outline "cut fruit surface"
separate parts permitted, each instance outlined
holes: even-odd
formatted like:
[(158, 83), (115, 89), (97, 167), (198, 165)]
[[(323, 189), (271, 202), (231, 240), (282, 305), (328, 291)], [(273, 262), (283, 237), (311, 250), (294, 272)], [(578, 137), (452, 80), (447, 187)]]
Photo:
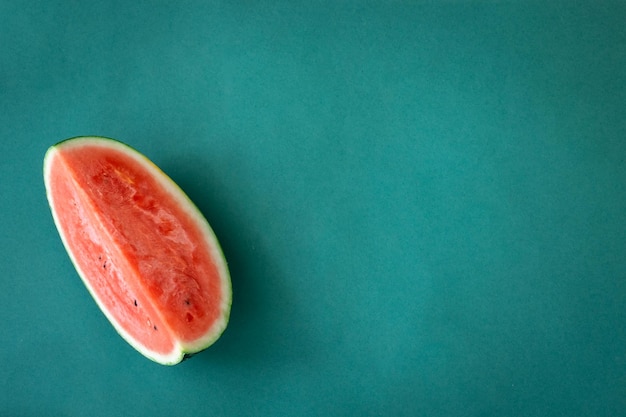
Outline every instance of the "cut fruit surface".
[(187, 355), (205, 349), (219, 337), (227, 325), (232, 298), (229, 272), (219, 244), (206, 219), (176, 184), (144, 156), (126, 145), (112, 139), (96, 137), (80, 137), (67, 140), (51, 147), (44, 158), (44, 178), (47, 195), (55, 223), (65, 247), (78, 273), (100, 308), (121, 336), (148, 358), (163, 364), (177, 364)]

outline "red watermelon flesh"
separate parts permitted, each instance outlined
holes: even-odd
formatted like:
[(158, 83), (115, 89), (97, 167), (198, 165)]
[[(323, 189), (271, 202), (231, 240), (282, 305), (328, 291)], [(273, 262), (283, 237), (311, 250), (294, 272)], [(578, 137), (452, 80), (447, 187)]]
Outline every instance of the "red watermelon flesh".
[(203, 350), (215, 341), (226, 327), (231, 303), (231, 286), (227, 266), (215, 235), (201, 213), (173, 181), (142, 155), (122, 143), (107, 138), (83, 137), (66, 140), (50, 148), (45, 156), (44, 175), (48, 198), (55, 222), (65, 246), (80, 276), (97, 303), (119, 333), (136, 349), (154, 361), (165, 364), (177, 364), (187, 355)]

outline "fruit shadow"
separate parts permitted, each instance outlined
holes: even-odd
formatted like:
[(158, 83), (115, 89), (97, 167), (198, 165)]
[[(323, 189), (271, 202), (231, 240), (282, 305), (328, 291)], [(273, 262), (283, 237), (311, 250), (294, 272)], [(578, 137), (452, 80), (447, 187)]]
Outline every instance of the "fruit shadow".
[(311, 344), (305, 332), (297, 331), (299, 340), (287, 339), (286, 335), (293, 335), (299, 314), (286, 286), (285, 276), (280, 271), (274, 254), (266, 247), (260, 234), (263, 229), (262, 225), (251, 223), (250, 216), (246, 216), (250, 202), (241, 193), (251, 181), (231, 175), (228, 182), (220, 180), (217, 173), (206, 168), (209, 163), (200, 156), (187, 156), (174, 161), (165, 161), (162, 165), (165, 172), (180, 186), (206, 217), (218, 238), (228, 264), (232, 282), (233, 300), (228, 327), (214, 345), (185, 361), (192, 363), (205, 362), (211, 366), (224, 365), (250, 366), (296, 360), (309, 356), (306, 351)]

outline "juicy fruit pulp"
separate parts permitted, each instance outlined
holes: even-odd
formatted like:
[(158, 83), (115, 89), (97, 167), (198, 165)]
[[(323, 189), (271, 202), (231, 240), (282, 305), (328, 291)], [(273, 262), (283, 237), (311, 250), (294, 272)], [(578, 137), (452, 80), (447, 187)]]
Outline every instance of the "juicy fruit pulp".
[(64, 244), (80, 276), (97, 303), (119, 333), (135, 348), (149, 358), (163, 364), (179, 363), (185, 356), (202, 350), (214, 342), (226, 328), (231, 302), (231, 289), (229, 273), (219, 245), (208, 223), (183, 192), (161, 171), (145, 157), (126, 145), (108, 138), (82, 137), (67, 140), (49, 148), (44, 160), (44, 176), (47, 195), (54, 219)]

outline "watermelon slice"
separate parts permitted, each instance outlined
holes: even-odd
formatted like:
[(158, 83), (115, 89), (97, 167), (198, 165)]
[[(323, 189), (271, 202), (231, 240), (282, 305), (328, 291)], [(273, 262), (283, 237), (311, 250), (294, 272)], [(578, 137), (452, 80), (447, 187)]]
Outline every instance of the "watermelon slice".
[(215, 236), (206, 219), (178, 186), (148, 159), (130, 147), (112, 139), (97, 137), (77, 137), (58, 143), (47, 151), (44, 161), (44, 177), (47, 196), (54, 220), (64, 245), (78, 273), (98, 305), (120, 335), (131, 345), (145, 356), (161, 364), (174, 365), (190, 355), (209, 347), (226, 328), (231, 304), (231, 282), (225, 259)]

